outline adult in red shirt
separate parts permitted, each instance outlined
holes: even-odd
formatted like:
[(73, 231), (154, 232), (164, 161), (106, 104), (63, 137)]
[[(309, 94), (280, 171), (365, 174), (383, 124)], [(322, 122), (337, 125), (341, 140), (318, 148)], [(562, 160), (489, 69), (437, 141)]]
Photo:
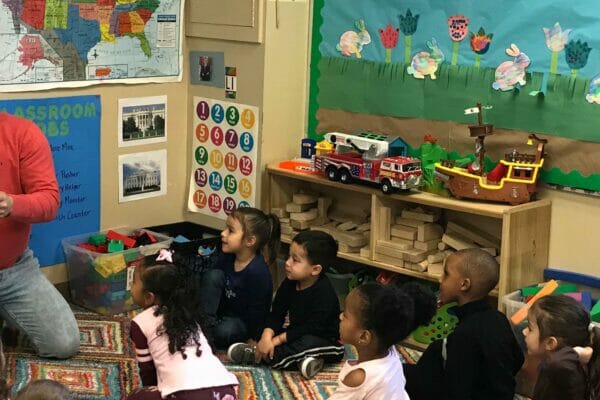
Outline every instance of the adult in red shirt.
[(59, 207), (60, 197), (50, 148), (47, 139), (37, 126), (31, 121), (0, 112), (0, 319), (17, 328), (29, 337), (41, 357), (69, 358), (79, 350), (79, 330), (72, 312), (66, 301), (40, 271), (39, 263), (28, 246), (32, 223), (48, 222), (55, 218)]

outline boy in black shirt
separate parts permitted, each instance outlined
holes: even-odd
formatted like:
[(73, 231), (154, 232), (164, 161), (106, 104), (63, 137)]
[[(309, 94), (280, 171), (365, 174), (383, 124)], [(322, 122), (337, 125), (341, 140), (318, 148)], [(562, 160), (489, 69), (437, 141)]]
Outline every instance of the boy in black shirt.
[[(339, 318), (340, 310), (338, 298), (329, 280), (324, 273), (326, 269), (335, 259), (338, 247), (336, 242), (329, 234), (319, 231), (303, 231), (295, 236), (290, 246), (290, 253), (285, 265), (286, 278), (277, 290), (267, 325), (259, 342), (254, 346), (244, 343), (233, 344), (228, 351), (229, 358), (235, 363), (258, 363), (262, 361), (277, 369), (299, 368), (305, 378), (311, 378), (323, 368), (324, 362), (339, 362), (344, 355), (344, 347), (339, 342)], [(284, 326), (286, 315), (289, 315), (289, 326)]]
[(447, 339), (434, 342), (426, 349), (417, 365), (404, 365), (407, 392), (412, 400), (428, 400), (432, 399), (451, 400), (512, 400), (515, 392), (515, 376), (523, 364), (524, 356), (516, 340), (511, 327), (505, 315), (491, 307), (486, 297), (499, 281), (499, 265), (493, 257), (481, 249), (469, 249), (456, 252), (446, 259), (443, 274), (440, 281), (440, 302), (445, 303), (456, 301), (458, 305), (456, 312), (460, 322)]

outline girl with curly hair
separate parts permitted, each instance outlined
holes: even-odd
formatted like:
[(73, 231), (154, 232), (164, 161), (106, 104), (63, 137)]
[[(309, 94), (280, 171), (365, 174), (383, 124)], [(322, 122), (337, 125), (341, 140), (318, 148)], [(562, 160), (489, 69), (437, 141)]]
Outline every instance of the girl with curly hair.
[(130, 335), (134, 344), (143, 388), (128, 396), (128, 400), (158, 400), (162, 398), (190, 400), (216, 399), (225, 400), (236, 400), (237, 379), (232, 373), (228, 372), (212, 351), (203, 326), (203, 313), (198, 294), (198, 283), (196, 279), (190, 279), (189, 271), (186, 267), (166, 261), (156, 261), (153, 256), (144, 259), (135, 269), (131, 291), (134, 302), (145, 309), (131, 321)]

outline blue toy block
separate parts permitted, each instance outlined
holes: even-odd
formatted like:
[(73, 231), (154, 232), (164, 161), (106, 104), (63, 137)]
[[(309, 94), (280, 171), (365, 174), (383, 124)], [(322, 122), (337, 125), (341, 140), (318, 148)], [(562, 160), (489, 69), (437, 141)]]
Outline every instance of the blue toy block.
[(552, 279), (570, 282), (595, 288), (600, 288), (600, 278), (589, 275), (573, 272), (561, 270), (553, 268), (545, 268), (544, 271), (544, 278), (548, 279)]

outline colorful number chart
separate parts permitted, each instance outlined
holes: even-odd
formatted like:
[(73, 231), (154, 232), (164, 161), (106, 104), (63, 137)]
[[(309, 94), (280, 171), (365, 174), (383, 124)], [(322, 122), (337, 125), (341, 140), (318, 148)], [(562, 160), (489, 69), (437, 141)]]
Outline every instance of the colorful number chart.
[(188, 207), (190, 211), (202, 213), (224, 219), (238, 207), (251, 206), (255, 204), (258, 133), (258, 108), (245, 105), (198, 97), (194, 97), (194, 121), (192, 166)]

